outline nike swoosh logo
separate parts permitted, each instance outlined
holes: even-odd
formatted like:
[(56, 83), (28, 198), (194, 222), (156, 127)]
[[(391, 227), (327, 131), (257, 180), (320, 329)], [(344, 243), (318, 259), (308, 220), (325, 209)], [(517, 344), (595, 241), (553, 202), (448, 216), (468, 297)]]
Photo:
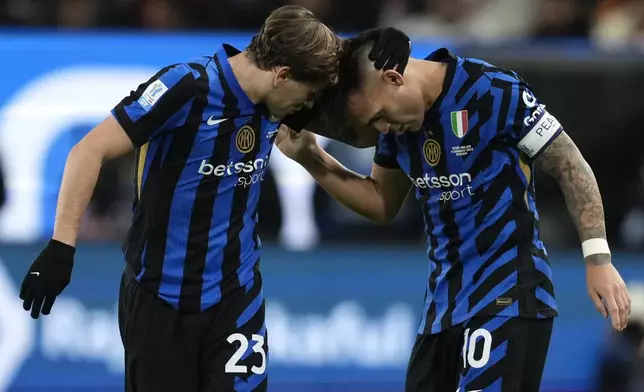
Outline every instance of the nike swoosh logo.
[(227, 118), (221, 118), (215, 119), (214, 116), (210, 116), (207, 121), (207, 125), (212, 126), (216, 125), (227, 120), (230, 120)]
[(30, 274), (32, 275), (39, 276), (40, 274), (40, 272), (31, 272)]

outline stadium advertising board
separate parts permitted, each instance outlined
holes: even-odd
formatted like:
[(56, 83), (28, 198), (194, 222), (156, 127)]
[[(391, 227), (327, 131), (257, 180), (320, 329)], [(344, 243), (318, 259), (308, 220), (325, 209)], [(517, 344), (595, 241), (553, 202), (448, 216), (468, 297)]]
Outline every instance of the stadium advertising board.
[[(323, 249), (309, 253), (293, 253), (273, 248), (267, 248), (261, 262), (264, 275), (270, 348), (269, 356), (271, 387), (280, 391), (321, 391), (372, 392), (401, 391), (407, 361), (417, 328), (423, 301), (427, 264), (422, 248), (382, 248), (370, 250), (348, 247)], [(40, 247), (3, 245), (0, 256), (0, 391), (74, 390), (115, 392), (122, 389), (123, 352), (117, 324), (116, 305), (123, 260), (119, 247), (115, 244), (79, 247), (72, 283), (57, 301), (51, 314), (34, 322), (22, 308), (18, 296), (18, 288), (26, 267), (39, 251)], [(551, 256), (561, 316), (557, 319), (544, 379), (544, 391), (582, 391), (590, 385), (602, 344), (610, 329), (610, 323), (599, 316), (586, 296), (585, 273), (580, 255), (556, 255)], [(644, 269), (635, 257), (615, 255), (631, 288), (644, 290)]]

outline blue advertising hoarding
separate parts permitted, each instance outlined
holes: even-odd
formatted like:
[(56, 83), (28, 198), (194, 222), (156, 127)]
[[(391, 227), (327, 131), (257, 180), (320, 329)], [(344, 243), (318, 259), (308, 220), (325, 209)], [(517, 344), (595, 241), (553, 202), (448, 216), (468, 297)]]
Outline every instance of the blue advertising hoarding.
[[(327, 248), (305, 253), (293, 253), (274, 248), (265, 249), (262, 264), (267, 302), (267, 324), (269, 332), (271, 391), (326, 391), (369, 392), (402, 391), (405, 369), (421, 311), (428, 264), (421, 246), (414, 248)], [(117, 324), (116, 307), (119, 282), (123, 264), (121, 253), (117, 245), (80, 246), (72, 283), (57, 301), (51, 314), (34, 322), (22, 308), (18, 296), (18, 287), (27, 267), (39, 252), (39, 246), (5, 246), (0, 252), (0, 391), (25, 391), (74, 390), (115, 392), (122, 389), (123, 354)], [(578, 254), (554, 254), (552, 258), (557, 297), (561, 314), (556, 323), (544, 378), (543, 391), (587, 391), (592, 383), (602, 343), (610, 330), (610, 323), (598, 314), (587, 297), (583, 261)], [(636, 255), (616, 255), (615, 260), (632, 290), (644, 290), (644, 268)]]

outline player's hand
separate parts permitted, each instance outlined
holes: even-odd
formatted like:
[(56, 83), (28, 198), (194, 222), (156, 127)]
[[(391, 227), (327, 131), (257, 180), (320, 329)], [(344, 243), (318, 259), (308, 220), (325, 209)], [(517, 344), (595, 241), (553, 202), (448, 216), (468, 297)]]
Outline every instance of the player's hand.
[(281, 125), (279, 129), (278, 134), (275, 140), (275, 144), (284, 155), (296, 161), (300, 161), (308, 152), (313, 150), (317, 145), (315, 134), (305, 130), (298, 132), (294, 131), (285, 125)]
[(411, 51), (411, 42), (409, 36), (400, 30), (390, 27), (367, 30), (360, 34), (358, 38), (363, 39), (368, 38), (376, 41), (368, 56), (369, 60), (374, 61), (374, 67), (379, 70), (386, 70), (395, 68), (398, 73), (403, 74), (408, 62)]
[(614, 329), (621, 331), (626, 327), (631, 310), (631, 299), (624, 281), (612, 263), (594, 264), (587, 262), (587, 271), (586, 275), (587, 279), (588, 292), (597, 310), (606, 318), (610, 316)]
[(37, 319), (41, 312), (44, 316), (49, 314), (56, 298), (65, 288), (70, 282), (73, 266), (75, 248), (71, 246), (52, 239), (41, 252), (29, 269), (22, 283), (20, 293), (20, 297), (23, 301), (23, 308), (27, 311), (31, 310), (31, 317)]

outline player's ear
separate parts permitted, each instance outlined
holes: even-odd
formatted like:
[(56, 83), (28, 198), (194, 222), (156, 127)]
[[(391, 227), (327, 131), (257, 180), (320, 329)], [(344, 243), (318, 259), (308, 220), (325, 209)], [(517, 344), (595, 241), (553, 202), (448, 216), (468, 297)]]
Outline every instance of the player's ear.
[(273, 82), (275, 87), (277, 87), (281, 85), (285, 82), (290, 78), (290, 69), (291, 68), (283, 66), (285, 67), (280, 67), (276, 69), (276, 71), (274, 75), (274, 80)]
[(402, 86), (404, 83), (404, 79), (402, 75), (396, 71), (392, 69), (393, 70), (387, 70), (382, 73), (382, 77), (385, 82), (398, 86)]

